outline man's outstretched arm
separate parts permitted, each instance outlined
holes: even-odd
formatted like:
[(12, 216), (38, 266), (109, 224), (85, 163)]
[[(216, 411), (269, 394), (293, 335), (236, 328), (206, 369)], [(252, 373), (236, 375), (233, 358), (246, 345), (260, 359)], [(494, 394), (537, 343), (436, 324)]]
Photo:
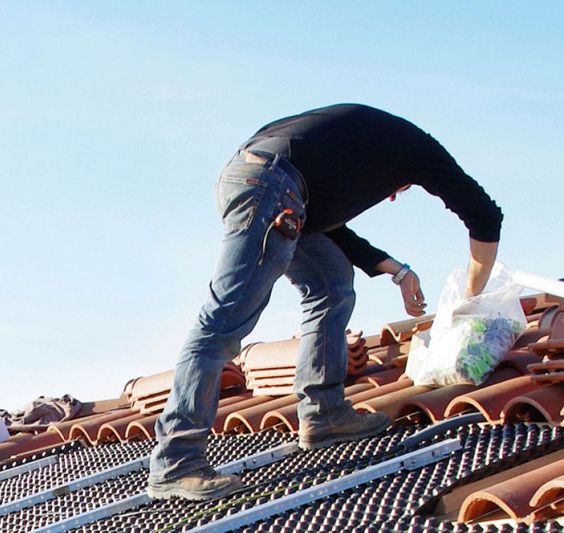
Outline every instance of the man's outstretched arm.
[(465, 296), (467, 297), (479, 295), (484, 289), (489, 279), (497, 254), (498, 246), (498, 242), (485, 242), (470, 238), (470, 259), (468, 269), (468, 273)]

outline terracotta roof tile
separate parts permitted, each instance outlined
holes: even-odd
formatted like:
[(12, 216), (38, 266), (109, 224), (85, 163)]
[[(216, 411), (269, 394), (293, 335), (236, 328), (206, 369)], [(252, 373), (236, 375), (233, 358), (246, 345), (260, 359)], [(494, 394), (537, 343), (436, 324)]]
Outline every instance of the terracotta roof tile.
[[(100, 428), (106, 424), (126, 418), (130, 417), (135, 414), (139, 414), (137, 409), (124, 409), (117, 411), (111, 412), (73, 421), (69, 428), (69, 422), (65, 423), (63, 427), (68, 428), (67, 440), (84, 439), (92, 444), (97, 444), (99, 440), (99, 436)], [(61, 432), (63, 424), (54, 424), (49, 430)]]
[(512, 478), (469, 495), (461, 505), (459, 521), (464, 522), (472, 521), (482, 517), (490, 516), (497, 511), (502, 512), (516, 521), (526, 521), (535, 509), (530, 505), (532, 497), (541, 486), (564, 474), (564, 459), (563, 459)]
[[(460, 518), (462, 502), (469, 502), (474, 495), (482, 491), (486, 491), (491, 487), (525, 474), (547, 466), (564, 459), (564, 450), (560, 450), (553, 453), (549, 453), (504, 470), (476, 479), (471, 477), (467, 480), (464, 479), (458, 480), (456, 486), (443, 494), (436, 501), (434, 507), (434, 513), (444, 519), (448, 518), (452, 520), (456, 520)], [(486, 520), (492, 518), (487, 516), (482, 517)]]
[(398, 418), (405, 404), (414, 396), (430, 390), (430, 387), (420, 386), (411, 386), (380, 396), (354, 404), (354, 408), (360, 411), (374, 412), (379, 411), (385, 412), (392, 420)]
[(97, 440), (98, 443), (113, 442), (118, 441), (123, 442), (127, 441), (126, 436), (127, 430), (130, 423), (143, 419), (145, 415), (137, 412), (125, 417), (103, 423), (98, 429)]
[(155, 437), (155, 431), (154, 426), (159, 415), (155, 414), (150, 416), (146, 416), (137, 420), (130, 422), (126, 430), (125, 438), (127, 441), (151, 439)]
[(380, 341), (382, 346), (386, 346), (391, 344), (400, 343), (409, 340), (417, 331), (421, 331), (430, 327), (434, 318), (434, 315), (425, 315), (421, 317), (389, 323), (383, 326), (380, 335)]
[(0, 444), (0, 462), (4, 462), (11, 459), (24, 455), (31, 451), (47, 448), (62, 443), (61, 436), (56, 432), (52, 431), (48, 431), (37, 435), (21, 433), (12, 437), (8, 440)]
[(228, 415), (224, 424), (224, 431), (230, 431), (235, 430), (240, 433), (247, 432), (256, 432), (262, 429), (261, 425), (265, 412), (276, 411), (283, 408), (296, 405), (296, 407), (299, 400), (294, 394), (249, 407), (245, 409), (240, 409)]
[(495, 422), (500, 420), (502, 410), (508, 401), (514, 397), (523, 394), (540, 387), (540, 385), (533, 380), (531, 376), (522, 376), (507, 380), (464, 394), (452, 400), (447, 407), (445, 411), (445, 416), (450, 416), (468, 411), (476, 411), (481, 412), (488, 421)]
[(535, 492), (530, 501), (530, 505), (535, 509), (530, 516), (530, 521), (553, 518), (564, 514), (564, 474), (545, 483)]
[(508, 401), (503, 409), (502, 416), (504, 421), (513, 421), (517, 420), (526, 421), (544, 421), (556, 425), (564, 425), (564, 419), (562, 411), (564, 407), (564, 383), (543, 387), (515, 396)]
[(445, 412), (448, 406), (456, 399), (464, 397), (464, 395), (476, 390), (520, 376), (519, 371), (513, 368), (500, 368), (493, 373), (483, 385), (478, 388), (476, 386), (468, 384), (459, 384), (435, 389), (412, 397), (402, 408), (399, 416), (403, 416), (419, 414), (424, 415), (429, 421), (434, 422), (441, 420), (445, 417)]

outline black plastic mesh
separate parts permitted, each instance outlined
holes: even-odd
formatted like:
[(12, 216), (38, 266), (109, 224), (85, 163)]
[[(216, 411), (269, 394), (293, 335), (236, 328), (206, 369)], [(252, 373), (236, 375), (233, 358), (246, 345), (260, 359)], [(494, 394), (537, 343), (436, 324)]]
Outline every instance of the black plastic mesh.
[[(522, 461), (528, 460), (562, 444), (563, 429), (546, 426), (517, 424), (491, 427), (471, 426), (449, 431), (434, 440), (458, 437), (464, 446), (463, 450), (440, 462), (412, 471), (400, 472), (254, 524), (244, 531), (420, 531), (516, 531), (504, 527), (486, 530), (481, 526), (460, 525), (412, 515), (421, 504), (461, 480), (477, 474), (482, 476)], [(216, 501), (195, 503), (178, 499), (154, 502), (77, 529), (82, 532), (111, 532), (188, 531), (195, 527), (302, 489), (351, 472), (358, 468), (378, 463), (395, 450), (400, 442), (416, 430), (412, 427), (390, 430), (381, 437), (332, 446), (326, 449), (297, 453), (281, 461), (243, 474), (243, 480), (248, 488), (243, 492)], [(69, 452), (59, 457), (59, 463), (0, 483), (0, 496), (5, 503), (88, 474), (147, 455), (154, 445), (151, 441), (129, 444), (113, 444)], [(142, 470), (119, 477), (0, 518), (0, 531), (23, 532), (35, 529), (144, 491), (147, 483), (147, 470)], [(223, 464), (274, 446), (294, 437), (273, 432), (251, 435), (209, 438), (208, 456), (213, 465)], [(535, 524), (519, 531), (563, 531), (556, 522)]]

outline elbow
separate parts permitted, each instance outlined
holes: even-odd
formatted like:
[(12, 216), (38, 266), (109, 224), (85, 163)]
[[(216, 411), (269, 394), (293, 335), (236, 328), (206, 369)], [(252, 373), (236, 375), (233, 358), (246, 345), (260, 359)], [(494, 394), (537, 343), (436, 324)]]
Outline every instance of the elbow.
[(494, 203), (491, 209), (486, 213), (482, 213), (482, 215), (471, 224), (468, 225), (470, 237), (478, 241), (485, 242), (499, 242), (500, 238), (502, 224), (504, 216), (500, 208)]

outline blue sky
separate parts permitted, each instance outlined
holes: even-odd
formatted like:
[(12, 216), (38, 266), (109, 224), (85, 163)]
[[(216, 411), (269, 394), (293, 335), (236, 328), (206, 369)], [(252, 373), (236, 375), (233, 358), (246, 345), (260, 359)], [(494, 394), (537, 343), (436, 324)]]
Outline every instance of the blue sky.
[[(362, 102), (406, 117), (433, 134), (500, 204), (505, 214), (500, 258), (510, 268), (552, 278), (563, 277), (562, 205), (564, 185), (564, 4), (556, 2), (379, 2), (293, 1), (279, 2), (239, 1), (121, 2), (0, 2), (0, 352), (4, 366), (0, 408), (16, 409), (39, 395), (72, 394), (84, 401), (118, 396), (128, 379), (173, 367), (186, 333), (205, 296), (221, 233), (211, 193), (219, 170), (240, 142), (269, 120), (336, 102)], [(438, 200), (412, 188), (396, 202), (378, 206), (352, 222), (353, 229), (418, 272), (432, 312), (447, 274), (454, 268), (467, 264), (467, 230)], [(357, 272), (358, 305), (350, 325), (371, 335), (385, 323), (405, 318), (398, 290), (384, 277), (370, 279)], [(283, 279), (276, 286), (272, 302), (248, 341), (287, 338), (299, 329), (299, 300), (290, 285)]]

